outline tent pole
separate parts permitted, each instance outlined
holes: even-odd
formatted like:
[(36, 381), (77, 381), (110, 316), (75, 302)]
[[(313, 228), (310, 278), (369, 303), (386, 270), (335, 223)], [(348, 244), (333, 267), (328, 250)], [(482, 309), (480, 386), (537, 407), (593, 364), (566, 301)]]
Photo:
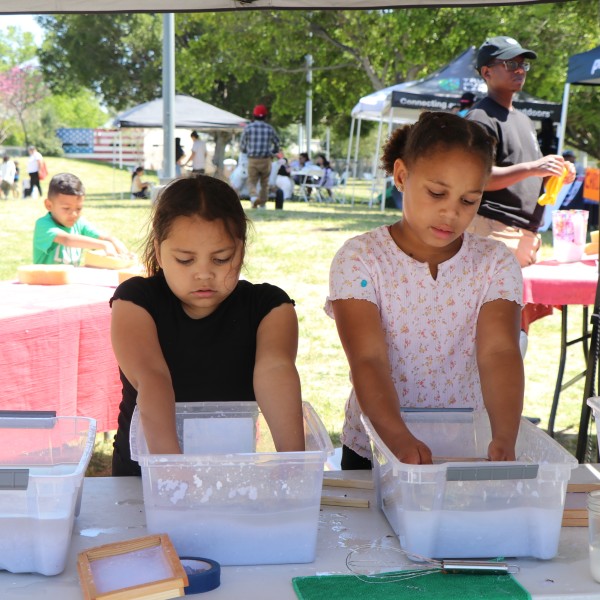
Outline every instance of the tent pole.
[(175, 178), (175, 117), (174, 113), (175, 103), (175, 38), (174, 13), (164, 13), (163, 18), (163, 70), (162, 74), (163, 98), (163, 178), (169, 180)]
[(564, 147), (564, 141), (566, 130), (566, 126), (568, 107), (569, 98), (570, 92), (570, 83), (566, 82), (564, 87), (563, 100), (561, 112), (561, 118), (557, 153), (562, 154)]
[(348, 144), (348, 148), (347, 153), (346, 162), (344, 170), (345, 174), (344, 183), (344, 200), (347, 196), (347, 189), (348, 181), (350, 174), (350, 168), (351, 152), (353, 136), (354, 129), (355, 123), (355, 118), (352, 116), (351, 123)]
[(378, 132), (376, 152), (375, 153), (372, 166), (372, 175), (371, 196), (369, 202), (369, 208), (371, 208), (373, 204), (373, 200), (376, 187), (377, 168), (377, 164), (379, 156), (379, 149), (381, 142), (382, 131), (383, 121), (379, 120)]
[[(386, 197), (386, 178), (384, 172), (383, 177), (382, 195), (381, 208), (382, 213), (385, 211)], [(390, 111), (388, 122), (388, 129), (387, 133), (388, 139), (392, 132), (395, 107), (391, 106)], [(380, 148), (382, 143), (379, 143), (378, 146), (377, 155), (379, 155)]]
[[(355, 146), (355, 155), (353, 169), (353, 176), (356, 181), (356, 177), (357, 179), (358, 162), (359, 144), (361, 128), (361, 122), (362, 122), (361, 118), (358, 118), (357, 123), (356, 135)], [(354, 200), (355, 196), (354, 192), (354, 188), (353, 186), (352, 207), (354, 204)]]

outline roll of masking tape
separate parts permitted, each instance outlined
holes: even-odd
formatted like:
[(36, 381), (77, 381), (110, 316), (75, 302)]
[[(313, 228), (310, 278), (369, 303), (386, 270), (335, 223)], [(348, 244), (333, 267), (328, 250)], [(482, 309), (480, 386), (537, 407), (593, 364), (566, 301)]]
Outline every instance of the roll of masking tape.
[(189, 584), (185, 588), (185, 594), (195, 594), (209, 591), (217, 588), (220, 584), (220, 577), (221, 569), (219, 563), (210, 559), (195, 557), (180, 557), (181, 563), (188, 577)]

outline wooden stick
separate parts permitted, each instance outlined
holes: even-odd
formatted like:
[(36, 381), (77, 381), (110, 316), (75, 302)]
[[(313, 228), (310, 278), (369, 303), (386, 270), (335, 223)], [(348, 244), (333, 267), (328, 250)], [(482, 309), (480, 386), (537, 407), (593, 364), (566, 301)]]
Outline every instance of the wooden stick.
[(587, 509), (573, 509), (565, 508), (563, 512), (563, 519), (567, 518), (568, 519), (588, 519)]
[(373, 490), (373, 480), (345, 479), (323, 477), (323, 486), (338, 487)]
[(369, 500), (360, 498), (349, 498), (333, 496), (321, 496), (321, 505), (324, 506), (350, 507), (353, 508), (369, 508)]
[(598, 483), (569, 483), (567, 486), (567, 492), (588, 492), (598, 490), (600, 490), (600, 482)]
[(562, 523), (562, 527), (586, 527), (588, 526), (588, 522), (587, 518), (585, 519), (577, 519), (563, 518)]

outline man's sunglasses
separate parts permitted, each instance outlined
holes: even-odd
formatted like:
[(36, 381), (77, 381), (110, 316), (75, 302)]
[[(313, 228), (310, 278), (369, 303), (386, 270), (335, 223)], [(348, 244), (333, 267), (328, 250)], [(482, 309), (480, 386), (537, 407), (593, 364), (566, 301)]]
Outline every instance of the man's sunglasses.
[(510, 72), (513, 72), (519, 69), (523, 69), (527, 73), (531, 67), (531, 63), (527, 62), (521, 62), (513, 60), (502, 60), (491, 63), (488, 66), (504, 65), (505, 69)]

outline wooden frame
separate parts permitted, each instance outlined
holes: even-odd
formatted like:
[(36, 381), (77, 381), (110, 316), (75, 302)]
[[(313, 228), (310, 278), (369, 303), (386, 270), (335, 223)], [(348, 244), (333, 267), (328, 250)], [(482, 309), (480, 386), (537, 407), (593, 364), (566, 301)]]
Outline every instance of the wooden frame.
[[(81, 552), (78, 557), (77, 567), (84, 598), (86, 600), (166, 600), (184, 595), (184, 589), (188, 584), (187, 575), (167, 534), (158, 534), (130, 540), (103, 545)], [(169, 578), (98, 593), (92, 565), (95, 561), (155, 547), (161, 547), (165, 560), (173, 575)]]

